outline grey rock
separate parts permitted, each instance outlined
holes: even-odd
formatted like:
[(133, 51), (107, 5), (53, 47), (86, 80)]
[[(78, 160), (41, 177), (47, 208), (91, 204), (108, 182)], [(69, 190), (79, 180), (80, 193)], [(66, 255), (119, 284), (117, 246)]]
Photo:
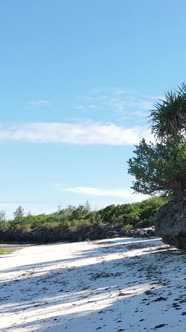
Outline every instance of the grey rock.
[(172, 199), (166, 204), (161, 207), (156, 216), (155, 221), (155, 228), (156, 234), (162, 238), (163, 242), (164, 242), (177, 248), (186, 250), (186, 197), (184, 196), (181, 200), (177, 201), (179, 200)]

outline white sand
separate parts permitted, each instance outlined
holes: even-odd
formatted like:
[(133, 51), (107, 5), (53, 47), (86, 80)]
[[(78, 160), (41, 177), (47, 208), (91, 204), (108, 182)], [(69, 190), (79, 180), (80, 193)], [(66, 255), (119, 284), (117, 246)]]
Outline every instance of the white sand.
[(186, 253), (164, 245), (159, 239), (145, 239), (118, 238), (109, 240), (91, 242), (34, 246), (25, 248), (7, 256), (0, 256), (0, 331), (25, 331), (59, 331), (88, 332), (103, 331), (114, 332), (127, 331), (131, 332), (158, 331), (186, 332)]

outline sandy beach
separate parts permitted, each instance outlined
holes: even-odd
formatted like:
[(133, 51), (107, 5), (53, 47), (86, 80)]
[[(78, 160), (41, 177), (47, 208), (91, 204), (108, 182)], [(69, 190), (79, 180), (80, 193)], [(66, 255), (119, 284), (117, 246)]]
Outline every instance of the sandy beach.
[(23, 248), (5, 256), (0, 256), (0, 328), (2, 332), (41, 331), (68, 331), (78, 332), (113, 331), (117, 332), (126, 331), (132, 332), (151, 331), (161, 331), (184, 332), (186, 325), (186, 254), (182, 251), (163, 244), (159, 239), (125, 238), (116, 238), (114, 239), (90, 242), (68, 243), (33, 246)]

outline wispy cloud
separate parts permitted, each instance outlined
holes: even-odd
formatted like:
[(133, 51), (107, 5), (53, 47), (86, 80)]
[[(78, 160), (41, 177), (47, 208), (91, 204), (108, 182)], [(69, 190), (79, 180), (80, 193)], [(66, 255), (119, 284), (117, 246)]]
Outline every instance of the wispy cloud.
[(144, 127), (140, 127), (138, 126), (129, 128), (125, 128), (112, 123), (105, 124), (96, 122), (85, 122), (83, 123), (27, 123), (12, 125), (0, 125), (0, 142), (4, 142), (8, 141), (19, 142), (42, 143), (58, 143), (76, 145), (113, 145), (117, 146), (126, 145), (132, 145), (137, 144), (142, 137), (145, 137), (148, 141), (150, 138), (150, 132)]
[(85, 105), (80, 105), (74, 106), (74, 110), (75, 109), (82, 111), (92, 110), (96, 109), (96, 105), (92, 104), (89, 104)]
[(27, 102), (28, 105), (37, 106), (44, 106), (49, 104), (48, 100), (42, 99), (38, 99), (40, 100), (32, 100)]
[(158, 100), (164, 98), (161, 96), (156, 96), (144, 95), (137, 93), (133, 93), (128, 90), (120, 88), (114, 88), (110, 89), (97, 89), (91, 90), (87, 95), (79, 96), (79, 103), (73, 107), (83, 112), (97, 111), (98, 112), (105, 111), (115, 113), (116, 116), (120, 116), (124, 119), (128, 118), (129, 119), (134, 119), (134, 117), (137, 122), (137, 119), (147, 118), (149, 114), (148, 110), (149, 111), (153, 109), (155, 104)]
[(132, 190), (127, 188), (127, 189), (118, 188), (114, 189), (105, 189), (101, 188), (89, 187), (80, 186), (78, 187), (74, 187), (66, 188), (66, 191), (69, 192), (83, 195), (88, 196), (88, 195), (93, 196), (110, 197), (123, 199), (129, 201), (134, 201), (143, 199), (148, 198), (143, 196), (145, 195), (140, 194), (136, 194), (132, 192)]

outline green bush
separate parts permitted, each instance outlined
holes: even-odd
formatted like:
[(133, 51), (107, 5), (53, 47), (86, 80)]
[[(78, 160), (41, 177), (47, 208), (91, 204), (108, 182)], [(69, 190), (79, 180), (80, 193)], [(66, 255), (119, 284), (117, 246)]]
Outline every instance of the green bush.
[(62, 241), (76, 241), (80, 239), (83, 240), (87, 238), (87, 234), (94, 239), (112, 236), (113, 232), (125, 232), (133, 228), (146, 227), (153, 225), (155, 215), (161, 205), (165, 204), (167, 199), (160, 197), (155, 197), (138, 203), (115, 205), (111, 205), (98, 211), (90, 211), (80, 206), (76, 208), (74, 207), (70, 207), (48, 215), (43, 214), (34, 216), (30, 214), (26, 216), (16, 217), (12, 220), (8, 221), (0, 221), (0, 240), (15, 241), (49, 242)]
[(125, 232), (130, 230), (133, 229), (133, 225), (131, 224), (126, 224), (128, 225), (123, 226), (122, 231)]

